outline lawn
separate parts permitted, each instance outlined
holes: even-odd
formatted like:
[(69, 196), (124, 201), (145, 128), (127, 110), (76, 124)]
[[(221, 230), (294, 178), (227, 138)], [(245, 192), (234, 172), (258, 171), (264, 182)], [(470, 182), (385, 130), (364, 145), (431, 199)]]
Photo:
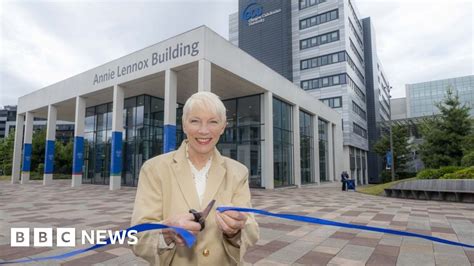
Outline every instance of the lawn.
[(385, 183), (383, 184), (373, 185), (369, 185), (357, 188), (357, 191), (361, 193), (379, 196), (383, 196), (384, 194), (384, 189), (387, 188), (391, 187), (391, 186), (404, 181), (413, 180), (416, 178), (411, 178), (407, 179), (399, 180), (392, 182)]

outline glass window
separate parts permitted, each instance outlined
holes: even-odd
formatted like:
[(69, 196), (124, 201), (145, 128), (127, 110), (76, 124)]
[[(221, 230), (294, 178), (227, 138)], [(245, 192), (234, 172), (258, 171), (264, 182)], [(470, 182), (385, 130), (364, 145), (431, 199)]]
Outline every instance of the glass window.
[(308, 82), (307, 81), (303, 81), (302, 84), (302, 88), (306, 90), (307, 88), (308, 90)]
[(333, 79), (333, 84), (335, 85), (339, 84), (339, 76), (334, 76)]
[(303, 69), (303, 70), (308, 68), (308, 61), (307, 60), (303, 60), (301, 65), (301, 69)]
[(302, 20), (301, 22), (300, 20), (300, 28), (303, 29), (307, 27), (307, 21), (306, 20)]
[(304, 111), (300, 111), (299, 115), (300, 133), (300, 142), (301, 176), (301, 181), (303, 184), (307, 183), (311, 183), (315, 182), (314, 174), (313, 157), (313, 135), (312, 116)]
[(327, 41), (327, 35), (322, 35), (321, 38), (321, 43), (326, 43)]
[(334, 63), (339, 62), (339, 56), (338, 55), (340, 54), (333, 54), (332, 57), (332, 62)]
[(318, 119), (319, 142), (319, 150), (320, 178), (321, 182), (328, 181), (329, 181), (328, 171), (329, 167), (328, 158), (328, 140), (327, 135), (328, 127), (327, 122), (326, 122), (322, 120)]
[[(261, 187), (261, 136), (260, 131), (263, 126), (260, 120), (260, 95), (225, 100), (224, 105), (226, 106), (228, 123), (225, 133), (220, 139), (217, 147), (222, 154), (237, 160), (246, 165), (249, 170), (249, 182), (251, 187)], [(274, 109), (279, 107), (273, 104)]]
[(300, 9), (306, 8), (306, 0), (300, 0), (299, 5), (300, 3)]
[(290, 105), (278, 99), (273, 98), (273, 104), (274, 108), (273, 110), (274, 136), (281, 136), (281, 139), (274, 137), (274, 183), (275, 187), (284, 186), (293, 184), (293, 176), (292, 172), (293, 166), (293, 149), (292, 132), (291, 113), (292, 109)]
[(253, 96), (249, 97), (240, 98), (237, 100), (238, 118), (238, 125), (240, 126), (256, 124), (260, 124), (260, 98), (258, 97)]
[(324, 57), (321, 57), (322, 64), (320, 65), (327, 65), (328, 63), (328, 57), (326, 56), (322, 56)]
[(323, 86), (327, 86), (329, 83), (329, 81), (327, 77), (322, 79)]
[(307, 41), (306, 40), (302, 40), (301, 43), (301, 49), (303, 49), (307, 48)]
[(331, 38), (333, 41), (338, 40), (339, 37), (337, 36), (339, 35), (338, 32), (338, 31), (331, 33)]
[(320, 19), (320, 23), (325, 23), (327, 21), (326, 14), (323, 14), (319, 17), (322, 17)]

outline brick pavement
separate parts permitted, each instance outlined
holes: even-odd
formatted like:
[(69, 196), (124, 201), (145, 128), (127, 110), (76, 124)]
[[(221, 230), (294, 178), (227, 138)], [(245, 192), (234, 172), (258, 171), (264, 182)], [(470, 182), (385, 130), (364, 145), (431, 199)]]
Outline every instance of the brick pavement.
[[(260, 239), (254, 247), (250, 248), (245, 257), (246, 264), (267, 265), (449, 265), (474, 265), (474, 250), (437, 244), (424, 240), (356, 230), (294, 222), (267, 217), (257, 216), (261, 231)], [(252, 190), (254, 207), (276, 212), (305, 215), (345, 222), (403, 230), (474, 244), (474, 204), (427, 201), (420, 201), (370, 196), (352, 192), (340, 192), (338, 183), (320, 187), (310, 187), (269, 191), (265, 190)], [(10, 248), (10, 227), (73, 227), (77, 229), (122, 229), (129, 226), (136, 188), (125, 187), (119, 191), (109, 191), (107, 186), (93, 185), (85, 185), (77, 189), (69, 188), (69, 181), (55, 180), (53, 185), (44, 187), (37, 180), (25, 185), (13, 184), (0, 180), (0, 260), (12, 260), (26, 257), (47, 256), (66, 252), (72, 248)], [(36, 263), (40, 265), (146, 265), (146, 262), (134, 256), (127, 246), (113, 245), (64, 260)]]

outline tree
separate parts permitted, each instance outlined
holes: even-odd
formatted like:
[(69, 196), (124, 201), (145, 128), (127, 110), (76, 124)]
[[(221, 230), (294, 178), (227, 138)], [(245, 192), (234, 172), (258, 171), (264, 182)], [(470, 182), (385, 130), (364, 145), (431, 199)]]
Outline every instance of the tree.
[[(406, 126), (398, 125), (392, 126), (393, 152), (393, 160), (395, 167), (395, 172), (399, 172), (406, 167), (405, 166), (410, 154), (410, 151), (408, 147), (408, 130)], [(375, 143), (374, 148), (375, 152), (384, 158), (384, 162), (386, 165), (386, 154), (390, 149), (390, 138), (389, 133), (384, 133), (379, 140)]]
[(0, 139), (0, 175), (11, 175), (12, 165), (12, 161), (14, 145), (14, 131), (10, 131), (9, 135), (2, 139)]
[(459, 98), (450, 87), (448, 89), (445, 97), (442, 102), (436, 103), (436, 107), (440, 110), (440, 115), (425, 119), (421, 126), (421, 130), (423, 138), (423, 142), (420, 146), (421, 157), (426, 167), (431, 168), (438, 168), (442, 166), (455, 165), (460, 165), (463, 154), (463, 145), (466, 141), (468, 136), (472, 133), (472, 122), (469, 116), (469, 112), (470, 108), (464, 105), (459, 102)]
[[(31, 166), (30, 171), (33, 172), (38, 171), (38, 167), (40, 164), (44, 164), (45, 154), (46, 132), (45, 128), (40, 130), (34, 131), (33, 130), (32, 141), (32, 145)], [(38, 174), (42, 175), (43, 173), (42, 172), (38, 173)]]
[(69, 142), (64, 143), (58, 140), (56, 140), (55, 145), (55, 154), (54, 171), (55, 173), (66, 174), (70, 174), (72, 171), (72, 160), (73, 148), (73, 144), (72, 140), (68, 141)]

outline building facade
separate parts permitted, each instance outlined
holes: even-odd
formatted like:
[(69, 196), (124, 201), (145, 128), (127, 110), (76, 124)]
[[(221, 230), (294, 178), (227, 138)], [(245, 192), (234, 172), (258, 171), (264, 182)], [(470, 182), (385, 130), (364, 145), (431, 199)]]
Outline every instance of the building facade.
[(458, 95), (461, 103), (471, 108), (470, 115), (474, 117), (474, 75), (446, 79), (422, 82), (411, 84), (406, 84), (406, 102), (407, 118), (413, 118), (440, 114), (435, 104), (442, 101), (446, 94), (447, 89), (450, 88)]
[[(375, 119), (388, 118), (386, 106), (378, 103), (379, 92), (387, 98), (389, 85), (385, 73), (383, 82), (374, 84), (372, 79), (381, 79), (383, 69), (372, 67), (381, 65), (376, 55), (375, 34), (369, 18), (364, 23), (352, 0), (297, 0), (287, 1), (239, 0), (239, 12), (229, 16), (229, 38), (232, 43), (250, 54), (282, 75), (304, 90), (340, 113), (343, 120), (344, 151), (343, 156), (344, 167), (359, 184), (377, 183), (379, 179), (378, 168), (371, 172), (366, 168), (377, 160), (377, 156), (370, 150), (378, 135), (373, 133), (377, 131)], [(367, 71), (373, 71), (369, 76)]]
[(342, 162), (336, 159), (343, 153), (343, 136), (341, 115), (302, 90), (270, 68), (235, 46), (206, 27), (202, 26), (26, 95), (19, 98), (16, 125), (15, 139), (12, 181), (25, 183), (29, 181), (33, 119), (44, 118), (47, 124), (45, 165), (43, 184), (51, 184), (54, 171), (54, 141), (57, 137), (56, 126), (57, 120), (74, 122), (74, 147), (72, 177), (72, 187), (79, 186), (83, 183), (98, 184), (108, 184), (112, 190), (125, 186), (137, 186), (139, 170), (144, 161), (156, 155), (174, 150), (185, 137), (181, 129), (182, 105), (191, 94), (200, 91), (211, 91), (220, 96), (227, 108), (228, 125), (218, 144), (220, 152), (245, 164), (249, 169), (249, 181), (252, 187), (271, 189), (278, 187), (318, 184), (323, 180), (335, 181), (343, 167)]
[(16, 117), (16, 106), (4, 106), (0, 111), (0, 138), (4, 138), (4, 137), (8, 136), (9, 126), (9, 122), (15, 121)]
[[(470, 107), (470, 116), (474, 118), (474, 75), (465, 76), (410, 84), (406, 84), (406, 97), (394, 99), (392, 99), (392, 111), (391, 116), (393, 124), (405, 125), (409, 132), (409, 144), (415, 147), (423, 142), (423, 139), (418, 125), (423, 122), (423, 119), (440, 113), (435, 103), (442, 102), (449, 87), (459, 98), (460, 104)], [(417, 172), (425, 167), (416, 149), (412, 150), (411, 158), (408, 162), (405, 171), (412, 172)], [(383, 126), (388, 127), (387, 122)]]
[(369, 147), (368, 156), (368, 174), (370, 183), (379, 183), (382, 181), (380, 177), (385, 168), (384, 159), (376, 153), (374, 147), (376, 143), (381, 137), (383, 130), (387, 130), (381, 126), (390, 120), (391, 109), (390, 92), (391, 87), (387, 78), (381, 62), (377, 55), (376, 42), (376, 37), (374, 27), (369, 17), (362, 20), (364, 35), (364, 44), (365, 50), (364, 54), (365, 62), (366, 92), (367, 106), (368, 140)]

